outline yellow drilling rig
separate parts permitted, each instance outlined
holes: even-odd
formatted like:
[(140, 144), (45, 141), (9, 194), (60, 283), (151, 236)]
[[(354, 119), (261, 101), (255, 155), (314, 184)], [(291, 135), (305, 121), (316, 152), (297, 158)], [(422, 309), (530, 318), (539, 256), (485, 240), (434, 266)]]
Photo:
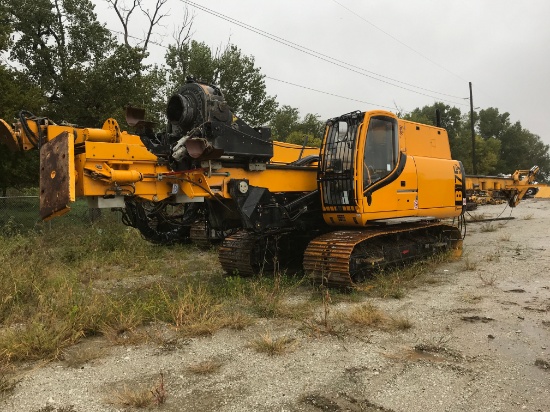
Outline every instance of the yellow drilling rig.
[(524, 197), (533, 196), (538, 192), (539, 185), (535, 181), (540, 168), (534, 165), (530, 170), (517, 170), (513, 173), (509, 175), (490, 176), (478, 175), (466, 175), (466, 196), (475, 204), (495, 204), (508, 202), (509, 206), (513, 207), (517, 206)]
[(118, 209), (123, 213), (123, 223), (138, 229), (151, 242), (166, 243), (185, 241), (219, 242), (219, 260), (226, 273), (248, 275), (280, 265), (300, 264), (317, 282), (347, 287), (381, 266), (433, 254), (443, 250), (461, 251), (463, 213), (466, 205), (464, 169), (460, 161), (452, 159), (445, 129), (403, 120), (386, 111), (351, 112), (328, 120), (321, 149), (272, 141), (269, 128), (253, 128), (233, 114), (220, 90), (211, 85), (189, 80), (167, 103), (167, 130), (155, 133), (153, 124), (144, 120), (144, 110), (127, 108), (127, 120), (134, 133), (123, 132), (114, 119), (108, 119), (100, 129), (61, 125), (23, 111), (14, 125), (0, 119), (0, 141), (13, 150), (40, 149), (40, 214), (45, 220), (66, 213), (76, 197), (87, 197), (91, 207)]

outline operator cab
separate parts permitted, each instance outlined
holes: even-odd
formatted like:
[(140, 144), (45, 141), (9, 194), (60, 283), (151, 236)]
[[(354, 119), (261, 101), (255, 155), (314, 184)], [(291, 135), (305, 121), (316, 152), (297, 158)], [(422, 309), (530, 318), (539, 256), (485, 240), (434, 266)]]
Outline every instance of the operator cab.
[(388, 112), (377, 112), (367, 113), (353, 112), (327, 122), (326, 136), (321, 150), (322, 156), (319, 177), (325, 210), (336, 211), (355, 211), (365, 191), (376, 183), (384, 180), (397, 168), (399, 153), (398, 123), (394, 115)]
[(362, 226), (404, 218), (408, 220), (457, 216), (462, 213), (464, 193), (463, 165), (458, 161), (452, 160), (447, 133), (441, 128), (399, 119), (392, 113), (384, 111), (350, 113), (328, 121), (324, 140), (321, 149), (321, 158), (318, 175), (318, 182), (321, 195), (324, 221), (331, 225)]

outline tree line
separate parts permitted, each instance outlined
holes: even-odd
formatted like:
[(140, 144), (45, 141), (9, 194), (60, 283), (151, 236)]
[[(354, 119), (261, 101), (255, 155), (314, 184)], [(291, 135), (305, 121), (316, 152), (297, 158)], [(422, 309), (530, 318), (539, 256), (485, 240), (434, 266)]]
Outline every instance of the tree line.
[[(512, 122), (508, 112), (500, 113), (497, 108), (491, 107), (473, 113), (475, 128), (475, 150), (477, 174), (486, 175), (510, 174), (519, 169), (526, 170), (535, 165), (540, 166), (539, 180), (548, 182), (550, 177), (550, 146), (544, 143), (539, 136), (522, 127), (520, 121)], [(436, 125), (436, 110), (440, 110), (441, 124), (448, 132), (452, 156), (456, 159), (461, 160), (468, 174), (473, 174), (472, 155), (471, 118), (469, 112), (464, 114), (459, 109), (440, 102), (432, 105), (416, 109), (401, 117), (422, 123)]]
[[(89, 127), (101, 127), (105, 119), (113, 117), (124, 126), (124, 108), (129, 105), (146, 109), (149, 119), (162, 126), (165, 121), (164, 110), (167, 99), (189, 77), (220, 86), (233, 112), (252, 125), (270, 125), (275, 139), (301, 144), (320, 145), (325, 120), (313, 112), (301, 117), (298, 109), (278, 102), (276, 97), (268, 94), (261, 68), (257, 66), (253, 56), (244, 54), (237, 45), (231, 44), (214, 49), (192, 37), (193, 18), (186, 11), (179, 15), (180, 24), (165, 49), (164, 62), (147, 63), (154, 32), (168, 15), (166, 0), (147, 2), (143, 0), (104, 0), (118, 19), (123, 37), (121, 41), (99, 21), (90, 0), (0, 0), (0, 65), (0, 117), (9, 121), (17, 117), (19, 110), (24, 109), (51, 119)], [(499, 113), (498, 109), (490, 108), (474, 114), (477, 127), (476, 150), (479, 174), (511, 173), (518, 168), (530, 168), (534, 163), (540, 166), (546, 179), (550, 168), (549, 147), (517, 122), (512, 124), (508, 113)], [(453, 156), (465, 164), (467, 171), (471, 172), (471, 139), (468, 135), (469, 115), (463, 115), (459, 109), (438, 103), (412, 111), (401, 117), (434, 125), (435, 109), (441, 109), (443, 125), (449, 133)], [(0, 188), (5, 195), (6, 188), (36, 185), (37, 153), (13, 154), (0, 149)], [(129, 34), (137, 16), (148, 23), (143, 39), (136, 39)]]

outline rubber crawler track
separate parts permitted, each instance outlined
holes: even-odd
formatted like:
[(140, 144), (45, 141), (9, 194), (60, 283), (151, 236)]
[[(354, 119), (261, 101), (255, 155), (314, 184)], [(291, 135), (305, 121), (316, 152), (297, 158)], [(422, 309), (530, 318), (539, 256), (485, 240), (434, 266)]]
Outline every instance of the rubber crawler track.
[[(437, 223), (426, 223), (391, 229), (340, 230), (321, 235), (310, 241), (303, 255), (303, 270), (317, 283), (339, 287), (349, 287), (353, 286), (357, 276), (389, 264), (401, 262), (417, 257), (433, 254), (439, 251), (449, 249), (460, 251), (462, 247), (462, 240), (459, 229), (452, 225)], [(245, 231), (240, 231), (225, 239), (219, 249), (219, 260), (224, 271), (229, 275), (250, 276), (273, 268), (273, 258), (281, 245), (276, 243), (271, 236), (263, 235)]]
[(190, 238), (193, 243), (198, 247), (202, 249), (206, 249), (210, 247), (211, 243), (208, 237), (207, 229), (205, 221), (197, 221), (192, 224), (190, 228)]
[(258, 272), (259, 267), (258, 260), (258, 253), (257, 246), (262, 237), (245, 231), (240, 231), (233, 235), (226, 238), (223, 242), (219, 249), (219, 260), (224, 271), (228, 274), (237, 274), (241, 276), (251, 276)]
[[(403, 256), (404, 250), (394, 258), (389, 260), (383, 248), (396, 248), (395, 244), (400, 235), (409, 237), (409, 243), (403, 243), (421, 249), (424, 253), (415, 256), (434, 254), (437, 250), (452, 249), (459, 252), (462, 248), (462, 239), (459, 231), (455, 226), (439, 223), (430, 223), (412, 227), (391, 229), (365, 230), (356, 231), (350, 230), (343, 230), (327, 233), (312, 240), (309, 244), (304, 254), (303, 266), (305, 271), (315, 282), (331, 286), (346, 287), (353, 286), (355, 273), (406, 260), (409, 256)], [(353, 254), (360, 246), (363, 252), (360, 257), (354, 258)]]

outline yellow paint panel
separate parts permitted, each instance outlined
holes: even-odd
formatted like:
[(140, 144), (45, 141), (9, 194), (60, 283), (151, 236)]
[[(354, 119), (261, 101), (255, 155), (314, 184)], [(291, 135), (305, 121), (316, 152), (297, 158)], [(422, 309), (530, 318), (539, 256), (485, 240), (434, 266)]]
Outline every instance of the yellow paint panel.
[(294, 162), (301, 158), (311, 155), (319, 155), (320, 149), (315, 147), (307, 147), (303, 148), (303, 146), (284, 142), (275, 141), (273, 144), (273, 148), (274, 154), (271, 160), (272, 163), (286, 163), (286, 164)]

